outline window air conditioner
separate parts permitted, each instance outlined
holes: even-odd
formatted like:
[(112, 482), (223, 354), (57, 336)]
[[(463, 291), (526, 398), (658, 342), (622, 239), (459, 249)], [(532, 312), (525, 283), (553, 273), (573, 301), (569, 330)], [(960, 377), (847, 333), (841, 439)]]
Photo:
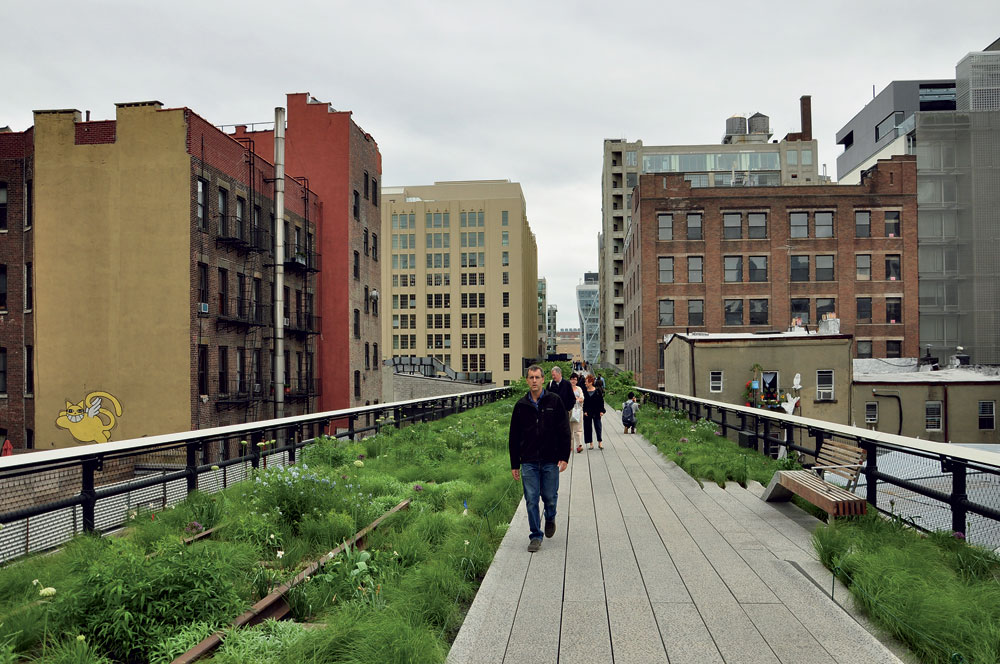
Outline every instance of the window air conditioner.
[(283, 320), (283, 325), (287, 328), (290, 324), (289, 318), (285, 317)]
[(209, 312), (209, 307), (208, 303), (204, 302), (197, 303), (199, 308), (199, 313), (206, 314)]
[(253, 386), (253, 392), (258, 395), (261, 391), (261, 384), (257, 383), (256, 382)]
[(832, 401), (834, 397), (834, 393), (833, 390), (817, 390), (817, 401)]

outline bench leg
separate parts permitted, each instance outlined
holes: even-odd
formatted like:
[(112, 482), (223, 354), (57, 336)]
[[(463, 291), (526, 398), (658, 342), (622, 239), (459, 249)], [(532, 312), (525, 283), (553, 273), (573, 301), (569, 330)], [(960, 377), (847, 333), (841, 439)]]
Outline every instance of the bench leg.
[(768, 486), (762, 496), (762, 500), (768, 502), (789, 501), (794, 494), (788, 489), (780, 484), (780, 473), (776, 472), (773, 476)]

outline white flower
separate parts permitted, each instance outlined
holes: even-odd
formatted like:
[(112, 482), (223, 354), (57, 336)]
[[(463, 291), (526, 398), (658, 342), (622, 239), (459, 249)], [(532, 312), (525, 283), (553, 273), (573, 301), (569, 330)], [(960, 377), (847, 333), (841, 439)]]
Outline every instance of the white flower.
[(399, 552), (394, 550), (393, 552), (393, 556), (395, 557), (399, 557), (401, 555), (398, 553)]
[(56, 595), (56, 589), (53, 587), (44, 587), (39, 592), (40, 597), (50, 597)]
[(270, 534), (269, 537), (272, 540), (276, 539), (274, 534)]
[(86, 639), (87, 638), (83, 635), (81, 634), (76, 637), (77, 639), (77, 641), (84, 642)]
[(466, 547), (469, 546), (470, 542), (469, 540), (464, 540), (464, 543)]
[(39, 584), (39, 580), (37, 578), (33, 580), (32, 583), (33, 586), (37, 586)]
[(284, 551), (282, 550), (278, 550), (276, 553), (276, 558), (279, 559), (283, 558), (284, 554)]
[(361, 460), (356, 460), (355, 459), (354, 464), (356, 467), (362, 467), (364, 466), (364, 462)]

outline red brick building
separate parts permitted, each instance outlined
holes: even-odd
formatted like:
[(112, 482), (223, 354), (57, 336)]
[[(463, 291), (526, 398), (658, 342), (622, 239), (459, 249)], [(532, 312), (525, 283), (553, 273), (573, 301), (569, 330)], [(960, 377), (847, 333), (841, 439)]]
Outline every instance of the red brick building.
[(34, 440), (33, 362), (29, 360), (33, 354), (33, 332), (34, 320), (32, 302), (33, 279), (32, 220), (31, 197), (33, 158), (33, 130), (22, 132), (0, 131), (0, 445), (9, 438), (15, 448), (32, 447)]
[[(324, 380), (324, 389), (319, 402), (319, 410), (331, 410), (379, 402), (381, 395), (379, 311), (381, 307), (379, 255), (381, 157), (376, 140), (354, 122), (351, 111), (338, 111), (304, 93), (287, 95), (286, 172), (303, 178), (323, 202), (323, 222), (318, 228), (317, 245), (324, 262), (317, 286), (318, 310), (323, 312), (324, 324), (318, 349), (318, 373)], [(251, 131), (239, 125), (234, 136), (239, 140), (252, 140), (260, 154), (273, 158), (273, 130)]]
[(692, 187), (682, 174), (641, 174), (633, 199), (633, 221), (624, 242), (625, 369), (633, 371), (640, 386), (655, 388), (663, 385), (662, 350), (664, 336), (676, 331), (739, 332), (786, 329), (794, 318), (812, 329), (821, 317), (839, 317), (841, 333), (854, 335), (856, 357), (897, 357), (918, 355), (918, 320), (916, 159), (912, 156), (898, 156), (879, 162), (858, 185), (817, 185), (786, 187)]

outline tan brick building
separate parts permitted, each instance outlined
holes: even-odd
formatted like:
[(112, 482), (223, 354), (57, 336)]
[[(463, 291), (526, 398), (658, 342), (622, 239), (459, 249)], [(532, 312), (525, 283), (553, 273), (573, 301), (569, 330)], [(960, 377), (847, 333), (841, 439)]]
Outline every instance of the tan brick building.
[(794, 318), (812, 329), (821, 317), (837, 315), (842, 333), (855, 336), (855, 357), (918, 356), (918, 315), (915, 157), (899, 156), (879, 162), (858, 185), (694, 187), (681, 173), (640, 175), (633, 198), (632, 219), (623, 243), (624, 369), (633, 371), (640, 386), (655, 388), (664, 383), (660, 361), (664, 335), (683, 331), (738, 332), (785, 330)]

